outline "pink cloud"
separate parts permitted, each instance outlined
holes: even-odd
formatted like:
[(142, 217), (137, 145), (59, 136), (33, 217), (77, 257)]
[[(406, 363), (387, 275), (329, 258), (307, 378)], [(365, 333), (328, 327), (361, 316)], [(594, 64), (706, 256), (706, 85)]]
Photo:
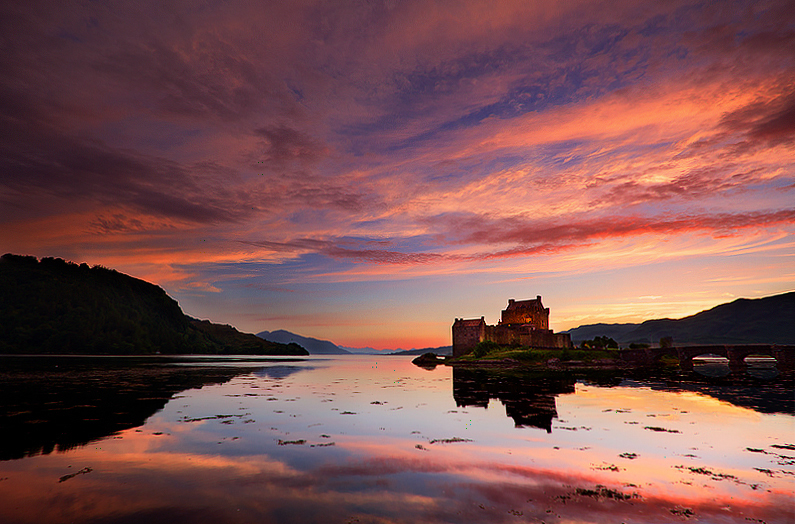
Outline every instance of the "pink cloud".
[[(412, 252), (356, 247), (356, 242), (341, 240), (298, 239), (286, 242), (248, 241), (244, 243), (280, 253), (318, 253), (334, 258), (380, 264), (419, 265), (502, 259), (552, 253), (580, 248), (598, 240), (625, 238), (642, 235), (674, 236), (696, 232), (720, 236), (736, 234), (743, 230), (775, 227), (786, 228), (795, 225), (795, 209), (777, 211), (710, 215), (634, 216), (621, 215), (551, 220), (536, 220), (520, 217), (497, 218), (473, 215), (436, 217), (433, 221), (436, 230), (436, 252)], [(493, 251), (482, 251), (466, 254), (444, 252), (456, 245), (471, 245), (481, 248), (502, 244), (514, 244), (510, 248)]]

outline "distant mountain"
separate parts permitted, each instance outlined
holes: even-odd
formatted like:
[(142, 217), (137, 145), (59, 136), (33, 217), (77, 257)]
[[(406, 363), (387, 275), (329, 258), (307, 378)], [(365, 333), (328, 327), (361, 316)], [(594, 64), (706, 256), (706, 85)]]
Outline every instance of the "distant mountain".
[(795, 344), (795, 291), (758, 299), (739, 299), (681, 319), (667, 319), (649, 320), (639, 324), (598, 324), (586, 325), (567, 331), (575, 343), (599, 336), (609, 336), (624, 345), (634, 342), (658, 343), (661, 337), (672, 337), (675, 345), (715, 344)]
[(345, 350), (353, 354), (378, 355), (390, 354), (390, 350), (378, 350), (374, 348), (370, 347), (366, 347), (358, 348), (343, 346), (339, 346), (340, 348)]
[(390, 355), (421, 355), (427, 353), (434, 353), (440, 356), (452, 356), (452, 346), (442, 346), (433, 348), (433, 347), (417, 349), (407, 350), (400, 350), (390, 353)]
[(240, 333), (234, 328), (191, 319), (184, 314), (176, 301), (170, 297), (158, 286), (107, 268), (69, 262), (59, 258), (42, 258), (40, 262), (35, 257), (6, 254), (0, 259), (0, 354), (96, 354), (119, 355), (166, 354), (245, 354), (268, 355), (307, 355), (306, 351), (298, 346), (267, 342), (251, 334)]
[(212, 341), (223, 346), (230, 346), (238, 354), (270, 354), (262, 352), (273, 350), (267, 348), (278, 348), (283, 355), (306, 355), (310, 352), (295, 342), (282, 343), (265, 340), (253, 334), (243, 333), (231, 326), (213, 323), (206, 320), (193, 319), (189, 317), (192, 326), (203, 333)]
[(282, 343), (283, 344), (296, 343), (303, 347), (311, 354), (349, 354), (350, 352), (341, 348), (329, 341), (306, 337), (284, 330), (278, 330), (274, 331), (263, 331), (255, 335), (267, 341)]
[(355, 348), (340, 346), (344, 349), (355, 354), (378, 355), (421, 355), (425, 353), (430, 352), (440, 355), (452, 355), (452, 346), (433, 347), (407, 350), (400, 349), (386, 350), (378, 350), (370, 347), (360, 348)]
[(266, 340), (283, 343), (295, 342), (308, 350), (310, 354), (348, 354), (371, 355), (420, 355), (428, 352), (432, 352), (438, 355), (452, 355), (452, 346), (445, 346), (433, 348), (427, 348), (407, 350), (378, 350), (372, 347), (356, 348), (343, 346), (339, 346), (329, 341), (306, 337), (284, 330), (278, 330), (274, 331), (262, 331), (256, 335)]

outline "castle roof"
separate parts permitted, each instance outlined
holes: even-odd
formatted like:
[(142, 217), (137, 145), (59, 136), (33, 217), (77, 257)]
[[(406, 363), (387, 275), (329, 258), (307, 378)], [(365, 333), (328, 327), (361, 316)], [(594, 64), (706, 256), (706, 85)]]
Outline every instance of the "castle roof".
[(481, 323), (485, 323), (484, 317), (477, 319), (462, 319), (456, 318), (455, 323), (456, 325), (465, 326), (477, 326), (481, 324)]
[(543, 308), (541, 301), (541, 297), (540, 295), (533, 299), (518, 301), (513, 300), (515, 299), (508, 299), (508, 306), (505, 310), (526, 309), (532, 309)]

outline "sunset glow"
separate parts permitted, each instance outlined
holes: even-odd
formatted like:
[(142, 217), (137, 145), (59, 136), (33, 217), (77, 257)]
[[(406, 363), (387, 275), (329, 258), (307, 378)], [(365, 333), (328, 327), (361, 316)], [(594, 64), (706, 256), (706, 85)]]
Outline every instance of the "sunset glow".
[(6, 2), (0, 9), (2, 40), (0, 92), (0, 252), (54, 257), (107, 266), (162, 286), (192, 316), (233, 325), (246, 332), (283, 329), (353, 347), (404, 348), (448, 345), (454, 317), (484, 317), (492, 324), (508, 299), (542, 296), (554, 331), (591, 323), (682, 317), (740, 297), (754, 298), (795, 290), (795, 10), (785, 1), (556, 2), (388, 1), (366, 4), (306, 2), (124, 2), (98, 3)]

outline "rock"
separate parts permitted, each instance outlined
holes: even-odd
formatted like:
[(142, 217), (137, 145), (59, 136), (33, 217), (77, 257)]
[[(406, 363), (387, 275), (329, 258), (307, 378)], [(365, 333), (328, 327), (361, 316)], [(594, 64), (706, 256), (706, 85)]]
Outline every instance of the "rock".
[(412, 363), (420, 367), (433, 369), (436, 366), (444, 363), (444, 359), (438, 358), (436, 354), (428, 352), (413, 359)]

